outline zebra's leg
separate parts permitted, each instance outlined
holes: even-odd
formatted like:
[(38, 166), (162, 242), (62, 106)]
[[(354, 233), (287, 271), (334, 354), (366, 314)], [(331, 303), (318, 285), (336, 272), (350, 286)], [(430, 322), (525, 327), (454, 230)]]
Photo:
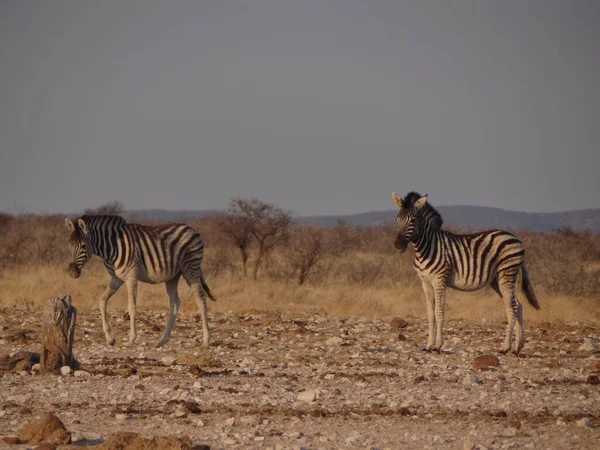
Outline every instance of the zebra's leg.
[(435, 305), (435, 320), (437, 329), (436, 332), (436, 336), (435, 345), (432, 349), (432, 351), (440, 352), (443, 345), (443, 327), (445, 311), (445, 305), (446, 287), (445, 281), (436, 286), (434, 291)]
[(197, 305), (201, 315), (203, 328), (203, 346), (208, 348), (210, 341), (210, 330), (208, 325), (207, 308), (207, 299), (205, 293), (199, 284), (197, 284), (192, 289), (194, 293)]
[(130, 318), (130, 335), (128, 343), (128, 346), (132, 347), (137, 338), (136, 325), (136, 308), (137, 292), (138, 280), (133, 277), (128, 279), (127, 279), (126, 283), (128, 292), (128, 310)]
[(165, 283), (168, 296), (169, 296), (169, 315), (167, 323), (162, 336), (160, 340), (156, 345), (157, 348), (163, 346), (170, 339), (170, 335), (175, 322), (176, 316), (179, 310), (180, 304), (180, 299), (178, 295), (178, 284), (180, 276), (179, 275), (174, 278), (170, 280)]
[(518, 355), (522, 349), (524, 345), (524, 337), (523, 314), (523, 307), (521, 302), (516, 298), (517, 308), (517, 319), (515, 331), (515, 340), (516, 348), (513, 349), (513, 354)]
[(123, 281), (112, 275), (109, 283), (105, 291), (101, 297), (99, 301), (99, 308), (100, 308), (102, 324), (105, 337), (107, 344), (113, 346), (115, 343), (115, 337), (111, 333), (111, 331), (107, 311), (107, 305), (108, 301), (121, 286), (123, 283)]
[(427, 344), (425, 348), (426, 351), (429, 351), (433, 348), (436, 337), (435, 323), (434, 304), (435, 304), (433, 288), (429, 282), (423, 279), (422, 281), (422, 285), (425, 295), (427, 310), (428, 326), (429, 324), (428, 339)]
[(508, 325), (507, 325), (505, 337), (502, 349), (499, 351), (503, 354), (508, 353), (511, 349), (513, 332), (519, 309), (519, 302), (517, 302), (514, 291), (515, 289), (515, 274), (511, 273), (507, 273), (503, 274), (499, 274), (500, 289), (504, 302)]

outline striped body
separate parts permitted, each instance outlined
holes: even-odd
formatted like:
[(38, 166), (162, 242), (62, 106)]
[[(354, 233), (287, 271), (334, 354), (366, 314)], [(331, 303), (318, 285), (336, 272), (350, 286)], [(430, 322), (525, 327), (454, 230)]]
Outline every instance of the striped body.
[(415, 246), (415, 256), (414, 267), (421, 278), (434, 279), (445, 273), (447, 286), (464, 291), (473, 291), (481, 289), (494, 281), (499, 273), (522, 264), (524, 255), (524, 248), (520, 240), (510, 233), (500, 230), (489, 230), (479, 233), (467, 235), (458, 235), (445, 230), (437, 230), (430, 233), (420, 246)]
[(411, 191), (403, 200), (398, 194), (393, 193), (393, 199), (400, 210), (397, 217), (398, 236), (394, 245), (403, 252), (410, 243), (415, 252), (414, 267), (421, 280), (427, 303), (429, 330), (429, 337), (426, 349), (439, 351), (443, 344), (443, 330), (445, 295), (447, 287), (465, 291), (474, 291), (490, 285), (504, 300), (508, 323), (504, 344), (501, 351), (506, 354), (512, 347), (512, 334), (516, 322), (516, 342), (515, 353), (519, 353), (524, 344), (522, 306), (515, 296), (515, 287), (518, 276), (520, 275), (523, 290), (528, 301), (534, 308), (539, 309), (539, 305), (529, 281), (524, 261), (525, 250), (521, 241), (511, 233), (501, 230), (488, 230), (474, 234), (462, 235), (441, 229), (443, 221), (439, 213), (429, 204), (425, 197)]
[(73, 278), (79, 277), (83, 266), (94, 254), (103, 259), (106, 268), (111, 277), (108, 287), (100, 301), (103, 325), (107, 341), (111, 346), (115, 341), (110, 332), (106, 310), (107, 301), (123, 283), (127, 284), (131, 325), (130, 344), (136, 340), (135, 316), (137, 289), (137, 281), (155, 284), (165, 282), (170, 300), (170, 313), (163, 337), (157, 346), (162, 345), (168, 341), (179, 307), (180, 302), (177, 292), (177, 285), (181, 275), (191, 287), (203, 316), (204, 342), (208, 346), (209, 336), (206, 313), (206, 299), (205, 292), (214, 300), (203, 276), (201, 265), (203, 257), (204, 243), (199, 233), (190, 226), (182, 224), (172, 224), (157, 226), (146, 226), (138, 224), (128, 224), (121, 216), (83, 216), (74, 223), (66, 218), (66, 226), (71, 231), (70, 244), (73, 254), (73, 260), (68, 269)]

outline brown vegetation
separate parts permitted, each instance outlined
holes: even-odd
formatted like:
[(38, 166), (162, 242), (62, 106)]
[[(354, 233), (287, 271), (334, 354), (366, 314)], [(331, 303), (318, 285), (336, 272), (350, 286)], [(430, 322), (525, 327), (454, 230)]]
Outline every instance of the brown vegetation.
[[(321, 227), (294, 225), (288, 212), (256, 200), (234, 199), (227, 214), (198, 220), (183, 220), (202, 232), (206, 245), (204, 268), (209, 283), (225, 302), (212, 308), (312, 309), (337, 314), (363, 314), (384, 316), (388, 314), (425, 314), (419, 280), (412, 267), (412, 254), (398, 254), (393, 245), (396, 230), (388, 226), (353, 227), (340, 223), (332, 227)], [(70, 280), (65, 271), (70, 259), (63, 216), (15, 215), (1, 214), (0, 222), (0, 305), (37, 303), (60, 292), (71, 292), (78, 306), (95, 305), (105, 287), (107, 276), (97, 258), (87, 265), (82, 280)], [(573, 320), (598, 319), (600, 292), (600, 236), (561, 230), (547, 233), (517, 232), (525, 245), (530, 278), (539, 297), (542, 310), (538, 313), (527, 308), (526, 317), (541, 320)], [(502, 309), (494, 292), (487, 289), (476, 293), (449, 293), (449, 317), (502, 319)], [(146, 286), (142, 288), (140, 307), (166, 303), (163, 289)], [(246, 265), (252, 267), (252, 280), (245, 277)]]

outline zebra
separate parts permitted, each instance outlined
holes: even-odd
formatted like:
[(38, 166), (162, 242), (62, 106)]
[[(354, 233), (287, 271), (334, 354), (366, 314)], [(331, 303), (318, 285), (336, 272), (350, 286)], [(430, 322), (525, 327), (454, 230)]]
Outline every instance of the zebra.
[(162, 337), (155, 347), (161, 347), (168, 341), (180, 306), (180, 301), (177, 290), (179, 280), (182, 275), (190, 288), (201, 314), (203, 329), (203, 345), (208, 348), (210, 337), (207, 315), (206, 293), (211, 300), (216, 301), (205, 280), (201, 265), (203, 257), (204, 243), (199, 233), (188, 225), (176, 223), (157, 226), (149, 226), (133, 223), (127, 223), (125, 219), (116, 215), (84, 215), (75, 221), (65, 218), (65, 224), (70, 233), (69, 244), (72, 254), (72, 261), (68, 267), (69, 274), (74, 278), (79, 278), (82, 268), (95, 254), (103, 259), (105, 267), (110, 276), (110, 281), (99, 301), (102, 323), (107, 344), (113, 346), (116, 339), (111, 333), (107, 312), (107, 302), (125, 282), (128, 294), (128, 310), (130, 318), (130, 332), (128, 346), (132, 347), (137, 337), (135, 320), (136, 316), (136, 302), (138, 281), (152, 284), (165, 283), (170, 302), (169, 315)]
[[(443, 344), (443, 331), (445, 296), (448, 287), (464, 291), (475, 291), (489, 285), (503, 298), (508, 322), (504, 342), (500, 352), (506, 354), (512, 349), (517, 356), (524, 346), (523, 325), (523, 306), (515, 297), (515, 287), (518, 275), (521, 275), (521, 287), (530, 305), (539, 310), (539, 304), (529, 279), (524, 260), (525, 249), (522, 243), (515, 235), (503, 230), (493, 229), (471, 234), (457, 234), (441, 229), (444, 220), (436, 209), (427, 202), (427, 194), (423, 196), (413, 191), (402, 198), (394, 191), (391, 198), (400, 210), (396, 218), (398, 234), (394, 244), (397, 249), (404, 253), (409, 243), (415, 252), (413, 265), (420, 279), (426, 299), (429, 329), (426, 351), (440, 351)], [(516, 320), (517, 324), (515, 336), (516, 348), (512, 346), (512, 337)]]

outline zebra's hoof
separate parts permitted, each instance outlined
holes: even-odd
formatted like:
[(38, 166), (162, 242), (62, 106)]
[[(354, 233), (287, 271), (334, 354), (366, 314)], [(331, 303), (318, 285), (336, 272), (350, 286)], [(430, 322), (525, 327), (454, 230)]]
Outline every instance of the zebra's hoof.
[(155, 348), (159, 348), (163, 346), (166, 343), (162, 341), (162, 340), (158, 342), (155, 346)]
[(436, 346), (432, 348), (431, 347), (431, 352), (440, 353), (441, 353), (441, 347)]
[(112, 336), (108, 339), (107, 340), (107, 344), (110, 346), (114, 346), (116, 342), (116, 340), (114, 336)]
[(499, 353), (503, 355), (506, 355), (510, 350), (510, 348), (505, 348), (507, 349), (502, 348), (504, 349), (499, 350)]

